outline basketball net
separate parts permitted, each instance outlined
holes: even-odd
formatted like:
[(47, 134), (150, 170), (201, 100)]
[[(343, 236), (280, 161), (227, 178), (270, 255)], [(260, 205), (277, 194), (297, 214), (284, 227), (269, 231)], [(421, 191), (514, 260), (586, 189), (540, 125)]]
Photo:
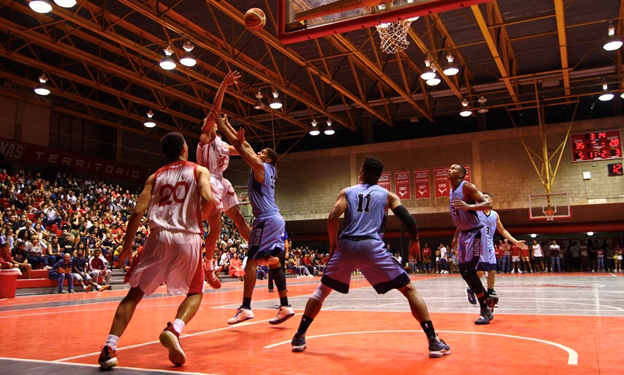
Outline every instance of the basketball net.
[(399, 50), (403, 50), (407, 48), (410, 43), (407, 39), (408, 30), (412, 22), (419, 18), (417, 17), (390, 23), (383, 23), (376, 26), (379, 35), (381, 40), (381, 49), (388, 54), (394, 54)]
[(554, 216), (556, 212), (556, 210), (554, 207), (550, 206), (544, 208), (543, 211), (546, 217), (546, 220), (549, 221), (554, 221)]

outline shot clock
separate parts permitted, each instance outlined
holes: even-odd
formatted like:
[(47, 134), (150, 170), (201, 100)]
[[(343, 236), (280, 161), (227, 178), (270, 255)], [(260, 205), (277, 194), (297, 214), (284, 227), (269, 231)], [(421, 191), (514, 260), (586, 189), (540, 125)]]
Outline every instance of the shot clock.
[(611, 130), (607, 131), (601, 131), (588, 133), (574, 134), (570, 136), (571, 144), (572, 162), (600, 161), (601, 160), (621, 159), (623, 157), (622, 148), (621, 135), (619, 130)]

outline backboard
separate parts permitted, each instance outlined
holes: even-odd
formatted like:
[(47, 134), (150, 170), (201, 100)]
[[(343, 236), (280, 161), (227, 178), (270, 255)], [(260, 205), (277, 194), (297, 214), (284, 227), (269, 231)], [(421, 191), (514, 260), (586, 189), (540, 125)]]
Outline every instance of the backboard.
[(489, 0), (278, 0), (278, 38), (282, 43), (289, 44), (354, 30), (376, 26), (382, 23), (389, 23), (470, 6), (491, 1)]
[(555, 219), (571, 218), (572, 215), (569, 200), (568, 193), (552, 193), (548, 194), (529, 194), (529, 220), (543, 220), (552, 221)]

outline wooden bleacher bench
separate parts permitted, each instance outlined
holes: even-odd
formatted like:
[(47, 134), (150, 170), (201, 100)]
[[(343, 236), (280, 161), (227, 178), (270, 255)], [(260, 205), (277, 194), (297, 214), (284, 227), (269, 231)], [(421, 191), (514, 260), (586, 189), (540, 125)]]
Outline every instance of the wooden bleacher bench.
[[(24, 288), (32, 288), (55, 287), (59, 286), (57, 280), (52, 280), (48, 278), (48, 270), (32, 270), (31, 273), (32, 279), (25, 279), (25, 273), (18, 277), (16, 289)], [(102, 284), (104, 278), (100, 277), (99, 283)], [(67, 286), (67, 280), (65, 280), (63, 285)], [(74, 283), (75, 286), (78, 283)]]

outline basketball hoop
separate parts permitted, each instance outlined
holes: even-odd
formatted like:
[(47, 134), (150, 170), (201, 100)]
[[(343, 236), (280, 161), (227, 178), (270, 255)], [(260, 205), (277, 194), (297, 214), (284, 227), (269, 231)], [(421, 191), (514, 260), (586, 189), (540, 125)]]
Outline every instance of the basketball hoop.
[(550, 206), (547, 207), (543, 209), (543, 213), (545, 214), (547, 222), (548, 221), (554, 221), (554, 216), (556, 212), (556, 207)]
[(403, 50), (407, 48), (410, 43), (407, 39), (408, 30), (412, 22), (419, 18), (417, 17), (389, 23), (382, 23), (376, 27), (381, 40), (381, 49), (388, 54), (394, 54), (399, 50)]

